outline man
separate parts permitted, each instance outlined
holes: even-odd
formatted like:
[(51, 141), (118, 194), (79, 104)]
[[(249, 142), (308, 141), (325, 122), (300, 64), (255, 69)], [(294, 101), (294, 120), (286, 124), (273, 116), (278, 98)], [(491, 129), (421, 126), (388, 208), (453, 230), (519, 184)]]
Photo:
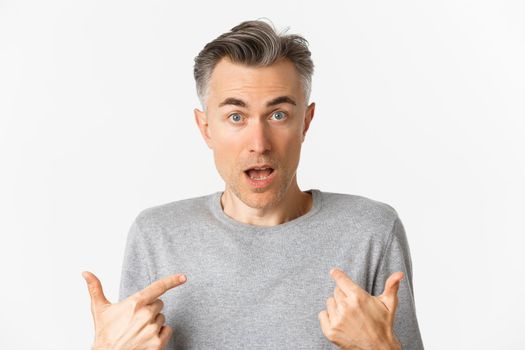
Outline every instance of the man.
[(413, 298), (411, 257), (403, 226), (395, 210), (389, 205), (360, 196), (299, 189), (296, 175), (301, 147), (314, 115), (315, 103), (308, 104), (313, 66), (306, 40), (296, 35), (279, 35), (264, 21), (246, 21), (206, 45), (196, 58), (194, 70), (198, 94), (203, 110), (194, 109), (195, 119), (204, 140), (213, 153), (216, 166), (225, 184), (225, 191), (156, 206), (142, 211), (131, 226), (126, 245), (118, 303), (112, 304), (104, 297), (100, 281), (88, 271), (83, 274), (89, 286), (96, 333), (93, 349), (423, 349)]

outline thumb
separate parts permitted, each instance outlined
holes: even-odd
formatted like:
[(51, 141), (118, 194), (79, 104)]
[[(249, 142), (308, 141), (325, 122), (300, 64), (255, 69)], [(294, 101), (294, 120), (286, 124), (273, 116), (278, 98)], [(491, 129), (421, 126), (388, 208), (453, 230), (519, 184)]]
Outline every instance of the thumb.
[(400, 271), (401, 272), (396, 272), (392, 274), (388, 278), (385, 283), (385, 287), (383, 293), (378, 297), (386, 306), (390, 313), (394, 314), (397, 307), (398, 299), (397, 295), (401, 281), (404, 277), (404, 273)]
[(88, 271), (82, 272), (82, 277), (86, 280), (89, 293), (90, 294), (92, 307), (96, 309), (97, 308), (104, 305), (111, 304), (106, 298), (103, 292), (102, 286), (100, 280), (92, 273)]

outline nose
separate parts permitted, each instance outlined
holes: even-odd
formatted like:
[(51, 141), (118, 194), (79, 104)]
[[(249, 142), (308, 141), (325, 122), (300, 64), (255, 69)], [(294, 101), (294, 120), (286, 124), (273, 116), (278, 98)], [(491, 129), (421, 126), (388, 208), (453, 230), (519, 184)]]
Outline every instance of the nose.
[(247, 136), (249, 141), (250, 152), (258, 153), (263, 154), (269, 152), (271, 149), (271, 140), (269, 132), (268, 127), (265, 122), (258, 120), (249, 126), (249, 132)]

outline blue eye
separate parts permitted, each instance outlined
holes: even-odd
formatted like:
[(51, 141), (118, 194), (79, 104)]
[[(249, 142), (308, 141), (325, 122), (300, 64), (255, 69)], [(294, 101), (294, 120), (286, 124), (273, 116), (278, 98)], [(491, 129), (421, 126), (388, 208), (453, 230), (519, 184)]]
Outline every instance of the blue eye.
[(230, 115), (229, 118), (233, 116), (237, 116), (239, 117), (235, 119), (236, 122), (241, 120), (243, 118), (239, 115), (241, 114), (235, 113), (234, 113)]
[(286, 118), (286, 114), (285, 113), (281, 111), (278, 111), (272, 114), (272, 116), (275, 116), (280, 115), (282, 116), (276, 119), (278, 120), (282, 120)]

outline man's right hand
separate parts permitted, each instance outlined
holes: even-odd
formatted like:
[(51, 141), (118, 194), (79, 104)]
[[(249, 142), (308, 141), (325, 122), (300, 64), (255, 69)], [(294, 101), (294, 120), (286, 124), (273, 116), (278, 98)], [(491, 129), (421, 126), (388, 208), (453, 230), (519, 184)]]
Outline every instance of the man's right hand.
[[(93, 317), (95, 329), (95, 341), (92, 350), (164, 350), (173, 332), (170, 326), (164, 325), (165, 319), (164, 315), (160, 312), (164, 305), (159, 297), (169, 290), (184, 283), (186, 280), (183, 274), (172, 275), (154, 282), (148, 286), (118, 303), (112, 304), (105, 298), (100, 280), (92, 272), (85, 271), (81, 274), (86, 281), (91, 299), (91, 310)], [(178, 277), (183, 277), (182, 282)]]

